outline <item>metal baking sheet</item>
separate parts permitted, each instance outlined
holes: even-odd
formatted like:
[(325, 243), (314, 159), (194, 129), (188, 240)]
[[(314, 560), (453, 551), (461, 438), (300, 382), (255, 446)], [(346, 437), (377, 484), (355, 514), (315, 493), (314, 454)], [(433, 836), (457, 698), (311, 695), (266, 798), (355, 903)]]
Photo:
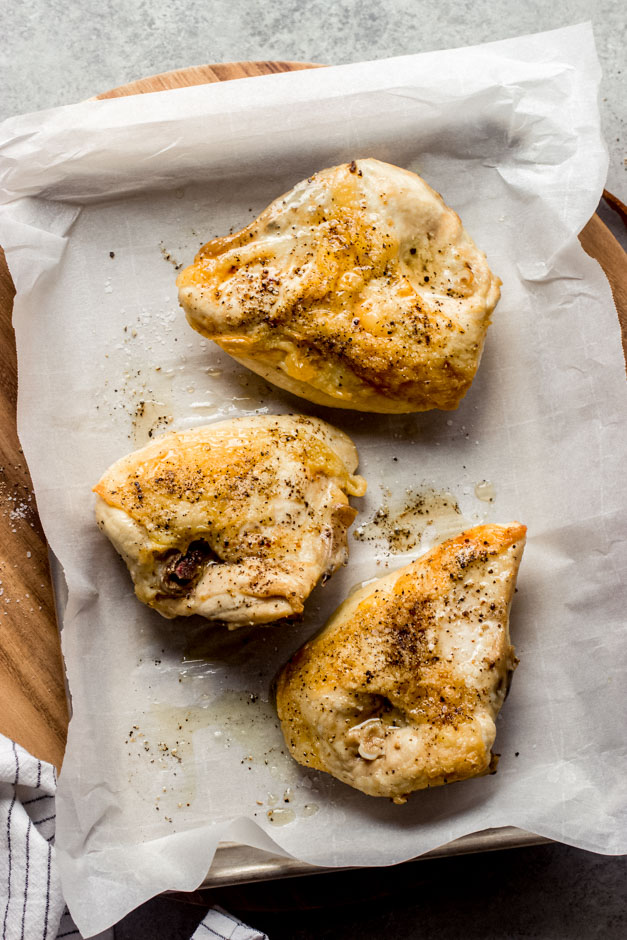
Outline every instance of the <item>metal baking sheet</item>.
[[(229, 885), (255, 882), (282, 878), (304, 876), (345, 869), (331, 869), (311, 865), (295, 859), (272, 855), (245, 845), (224, 842), (219, 845), (212, 865), (201, 887), (206, 888), (225, 887)], [(513, 827), (501, 827), (468, 835), (404, 863), (483, 852), (517, 848), (547, 843), (553, 841)]]

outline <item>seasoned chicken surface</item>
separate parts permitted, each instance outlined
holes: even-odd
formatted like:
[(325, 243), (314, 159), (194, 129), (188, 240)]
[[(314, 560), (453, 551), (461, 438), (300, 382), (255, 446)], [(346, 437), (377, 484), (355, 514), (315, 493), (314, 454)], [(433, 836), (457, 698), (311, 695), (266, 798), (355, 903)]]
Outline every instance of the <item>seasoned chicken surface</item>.
[(275, 384), (315, 403), (363, 411), (396, 413), (456, 408), (475, 376), (491, 314), (500, 296), (499, 281), (490, 271), (485, 256), (466, 233), (457, 214), (418, 175), (373, 159), (364, 159), (318, 172), (272, 203), (255, 221), (238, 233), (208, 242), (178, 278), (179, 299), (193, 328), (214, 341), (231, 356)]
[(116, 462), (95, 486), (97, 521), (128, 565), (138, 598), (168, 618), (199, 614), (210, 620), (226, 621), (231, 627), (268, 622), (298, 614), (319, 577), (328, 578), (347, 558), (346, 533), (356, 514), (346, 495), (362, 496), (367, 486), (362, 478), (354, 475), (358, 461), (356, 448), (346, 435), (320, 420), (299, 416), (257, 416), (239, 418), (183, 432), (167, 434)]
[(329, 773), (366, 794), (389, 797), (401, 803), (411, 791), (481, 775), (495, 768), (491, 750), (495, 737), (495, 719), (503, 703), (516, 662), (509, 637), (509, 610), (525, 539), (526, 527), (515, 522), (508, 526), (481, 525), (443, 543), (413, 563), (357, 591), (340, 606), (320, 634), (304, 645), (283, 669), (277, 680), (277, 707), (285, 739), (293, 757), (303, 765)]

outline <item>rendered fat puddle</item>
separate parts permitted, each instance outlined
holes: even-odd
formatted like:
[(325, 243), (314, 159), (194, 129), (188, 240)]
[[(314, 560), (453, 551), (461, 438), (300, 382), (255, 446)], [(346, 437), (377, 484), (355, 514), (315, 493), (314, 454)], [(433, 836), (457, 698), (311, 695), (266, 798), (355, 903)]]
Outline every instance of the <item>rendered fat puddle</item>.
[(131, 436), (134, 444), (138, 446), (146, 445), (152, 439), (169, 430), (174, 419), (173, 415), (174, 411), (172, 386), (173, 380), (173, 369), (163, 370), (159, 369), (154, 370), (144, 382), (143, 391), (139, 394), (135, 393), (134, 409), (132, 415)]
[(302, 771), (288, 753), (280, 728), (279, 720), (273, 704), (249, 692), (228, 692), (222, 694), (207, 710), (216, 726), (215, 736), (226, 748), (239, 747), (243, 752), (242, 762), (244, 766), (253, 765), (266, 767), (273, 782), (273, 789), (261, 794), (256, 801), (257, 806), (267, 808), (265, 815), (271, 824), (279, 826), (293, 822), (298, 817), (309, 817), (318, 811), (318, 805), (310, 801), (310, 787), (303, 787)]
[[(208, 366), (204, 371), (207, 378), (206, 383), (198, 383), (192, 390), (197, 397), (188, 404), (185, 419), (185, 427), (194, 427), (227, 419), (241, 417), (245, 413), (267, 414), (269, 410), (264, 406), (260, 407), (271, 392), (270, 386), (262, 379), (254, 375), (231, 373), (224, 374), (224, 370)], [(221, 380), (216, 384), (215, 379)]]
[(420, 548), (427, 548), (436, 543), (457, 535), (474, 524), (463, 516), (456, 499), (450, 492), (426, 489), (418, 491), (406, 491), (404, 498), (396, 501), (389, 492), (385, 493), (383, 503), (372, 519), (358, 526), (354, 532), (354, 538), (361, 541), (386, 541), (389, 551), (395, 554), (407, 552)]
[(226, 691), (200, 709), (193, 709), (189, 721), (184, 726), (183, 731), (201, 726), (213, 733), (215, 745), (226, 750), (235, 750), (243, 772), (250, 767), (265, 779), (265, 789), (261, 781), (254, 809), (260, 808), (272, 825), (285, 825), (300, 817), (311, 816), (318, 812), (318, 805), (311, 800), (312, 784), (307, 778), (303, 779), (302, 771), (288, 753), (274, 706), (255, 693), (247, 691)]
[(317, 813), (320, 807), (311, 799), (316, 794), (311, 781), (303, 777), (302, 770), (289, 755), (280, 728), (280, 724), (273, 705), (251, 691), (226, 691), (212, 701), (187, 708), (153, 705), (143, 724), (147, 731), (134, 728), (133, 737), (143, 756), (164, 772), (160, 776), (161, 787), (151, 797), (164, 820), (175, 821), (201, 796), (196, 778), (194, 749), (199, 747), (194, 741), (195, 732), (201, 729), (212, 736), (215, 748), (234, 751), (243, 772), (250, 767), (261, 775), (258, 796), (248, 810), (251, 815), (265, 816), (271, 825), (282, 826)]
[(487, 480), (483, 480), (476, 484), (474, 488), (475, 496), (480, 500), (484, 502), (493, 502), (496, 497), (496, 491), (493, 483)]
[[(193, 732), (203, 726), (205, 710), (197, 706), (183, 707), (152, 705), (147, 711), (138, 717), (127, 733), (125, 744), (128, 750), (130, 777), (129, 782), (143, 800), (153, 804), (156, 812), (153, 820), (174, 824), (194, 813), (193, 804), (198, 795), (193, 745)], [(145, 775), (146, 765), (150, 765), (149, 787)]]

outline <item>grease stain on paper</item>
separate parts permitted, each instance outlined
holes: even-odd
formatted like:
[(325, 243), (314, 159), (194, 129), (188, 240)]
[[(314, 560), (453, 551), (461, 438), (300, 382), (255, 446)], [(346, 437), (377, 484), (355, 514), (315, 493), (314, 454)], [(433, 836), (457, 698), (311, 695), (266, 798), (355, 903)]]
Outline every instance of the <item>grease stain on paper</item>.
[(457, 501), (451, 492), (432, 489), (425, 489), (416, 491), (407, 490), (403, 499), (395, 499), (389, 491), (384, 491), (384, 501), (371, 520), (359, 525), (352, 534), (358, 541), (386, 541), (389, 552), (396, 554), (413, 551), (419, 548), (427, 548), (436, 543), (457, 535), (473, 524), (463, 516)]
[[(135, 754), (155, 767), (152, 777), (159, 788), (156, 795), (149, 793), (141, 787), (137, 792), (147, 800), (154, 800), (155, 809), (165, 821), (172, 823), (174, 813), (191, 806), (196, 796), (197, 785), (193, 752), (193, 732), (205, 724), (205, 709), (201, 707), (178, 707), (155, 704), (132, 726), (125, 741), (129, 748), (128, 757), (134, 757), (131, 748), (136, 749)], [(137, 780), (143, 780), (143, 774)]]
[(138, 446), (143, 446), (166, 430), (173, 420), (171, 409), (166, 402), (149, 398), (139, 400), (132, 418), (132, 440)]
[(270, 823), (275, 826), (283, 826), (296, 820), (296, 814), (294, 810), (289, 808), (283, 808), (279, 807), (279, 808), (268, 810), (266, 815)]
[(496, 491), (493, 483), (487, 480), (482, 480), (475, 485), (474, 490), (476, 498), (484, 502), (493, 502), (496, 497)]
[[(319, 806), (311, 801), (312, 793), (317, 792), (311, 780), (303, 775), (302, 770), (289, 754), (282, 735), (279, 721), (272, 703), (252, 692), (229, 690), (205, 705), (189, 708), (170, 708), (166, 706), (152, 706), (149, 725), (159, 727), (159, 741), (144, 748), (146, 755), (162, 769), (171, 772), (160, 777), (170, 784), (162, 789), (155, 801), (160, 811), (170, 813), (192, 803), (196, 795), (195, 763), (192, 759), (194, 732), (201, 728), (212, 731), (216, 746), (238, 752), (235, 756), (243, 770), (254, 767), (265, 768), (268, 775), (278, 785), (276, 793), (268, 792), (265, 800), (257, 800), (257, 806), (266, 807), (263, 813), (272, 826), (288, 825), (298, 817), (307, 818), (319, 812)], [(179, 779), (173, 780), (172, 773)]]
[(286, 786), (295, 785), (298, 781), (299, 774), (298, 767), (288, 753), (280, 728), (280, 724), (274, 706), (254, 693), (246, 691), (226, 691), (207, 707), (208, 725), (215, 725), (220, 733), (220, 742), (225, 748), (242, 747), (242, 764), (253, 764), (267, 766), (270, 776)]

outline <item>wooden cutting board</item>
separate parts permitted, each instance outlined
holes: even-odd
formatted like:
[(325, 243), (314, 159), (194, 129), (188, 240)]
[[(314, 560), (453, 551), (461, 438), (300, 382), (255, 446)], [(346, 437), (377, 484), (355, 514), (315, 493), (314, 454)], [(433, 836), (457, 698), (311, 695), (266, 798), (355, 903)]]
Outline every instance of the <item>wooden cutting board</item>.
[[(47, 547), (38, 516), (29, 475), (16, 433), (17, 366), (11, 316), (14, 288), (0, 248), (0, 732), (16, 740), (36, 756), (60, 766), (63, 758), (68, 717), (61, 657), (49, 571)], [(305, 63), (279, 62), (241, 62), (190, 68), (166, 73), (121, 86), (97, 97), (108, 98), (314, 67)], [(623, 346), (627, 351), (627, 273), (625, 253), (600, 219), (595, 215), (580, 235), (584, 249), (601, 263), (612, 286), (623, 333)]]

